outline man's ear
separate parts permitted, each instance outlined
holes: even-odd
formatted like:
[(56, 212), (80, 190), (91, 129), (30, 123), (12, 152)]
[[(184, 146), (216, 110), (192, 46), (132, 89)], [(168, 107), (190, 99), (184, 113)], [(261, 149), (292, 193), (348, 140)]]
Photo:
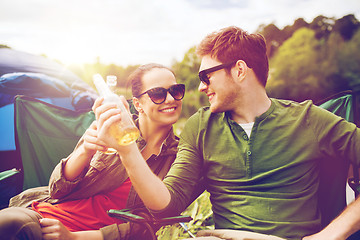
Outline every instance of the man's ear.
[(241, 80), (245, 78), (246, 77), (248, 68), (246, 62), (242, 60), (238, 60), (236, 63), (235, 67), (237, 79), (238, 77)]
[(132, 101), (134, 106), (137, 111), (137, 112), (142, 113), (143, 111), (141, 105), (141, 104), (138, 98), (134, 97), (133, 97)]

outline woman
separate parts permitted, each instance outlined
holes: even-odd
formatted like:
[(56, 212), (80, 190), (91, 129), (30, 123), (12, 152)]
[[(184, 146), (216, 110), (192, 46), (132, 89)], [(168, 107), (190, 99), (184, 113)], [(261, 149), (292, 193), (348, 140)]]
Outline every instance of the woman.
[[(106, 213), (109, 209), (131, 208), (142, 203), (132, 187), (125, 169), (122, 165), (117, 153), (105, 154), (107, 147), (97, 137), (97, 129), (106, 119), (117, 115), (119, 111), (114, 104), (102, 104), (104, 98), (100, 98), (95, 101), (93, 109), (97, 120), (88, 128), (72, 153), (55, 167), (50, 180), (48, 193), (43, 187), (28, 190), (11, 199), (10, 208), (0, 211), (0, 235), (6, 239), (12, 239), (16, 236), (21, 239), (27, 237), (26, 239), (61, 239), (140, 239), (135, 235), (142, 231), (132, 231), (130, 225), (114, 218), (109, 217)], [(172, 126), (178, 119), (180, 115), (185, 88), (184, 84), (177, 84), (173, 72), (164, 66), (156, 64), (147, 64), (136, 69), (128, 79), (132, 87), (133, 104), (139, 114), (135, 121), (140, 131), (141, 135), (137, 141), (137, 145), (148, 164), (159, 177), (163, 178), (169, 169), (171, 164), (175, 158), (178, 139), (174, 134)]]

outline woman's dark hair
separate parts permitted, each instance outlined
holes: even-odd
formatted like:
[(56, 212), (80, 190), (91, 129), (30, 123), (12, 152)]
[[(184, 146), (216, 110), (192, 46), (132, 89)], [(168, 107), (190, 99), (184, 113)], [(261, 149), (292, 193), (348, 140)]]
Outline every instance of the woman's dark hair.
[(128, 86), (131, 85), (132, 96), (136, 96), (135, 97), (141, 94), (143, 90), (143, 85), (142, 78), (144, 75), (146, 73), (155, 68), (166, 69), (170, 71), (175, 75), (173, 71), (169, 68), (163, 65), (154, 63), (150, 63), (148, 64), (142, 65), (135, 70), (130, 74), (128, 78), (127, 83)]

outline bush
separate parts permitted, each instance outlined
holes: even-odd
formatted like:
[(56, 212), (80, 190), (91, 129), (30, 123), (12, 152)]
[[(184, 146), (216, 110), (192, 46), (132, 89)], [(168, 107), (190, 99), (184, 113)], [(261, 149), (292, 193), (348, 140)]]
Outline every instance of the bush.
[[(189, 231), (195, 235), (199, 230), (203, 230), (214, 229), (214, 221), (213, 223), (211, 204), (209, 200), (210, 194), (206, 191), (198, 197), (181, 215), (189, 215), (194, 219), (186, 224), (189, 230)], [(165, 226), (158, 230), (157, 234), (158, 240), (171, 240), (188, 238), (192, 237), (178, 224), (173, 224), (175, 225)]]

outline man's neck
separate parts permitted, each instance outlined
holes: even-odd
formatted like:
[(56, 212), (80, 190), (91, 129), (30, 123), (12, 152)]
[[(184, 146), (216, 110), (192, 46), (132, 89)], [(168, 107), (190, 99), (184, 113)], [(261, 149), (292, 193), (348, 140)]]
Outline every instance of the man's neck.
[(246, 98), (243, 98), (239, 103), (237, 108), (230, 111), (230, 115), (232, 120), (238, 123), (250, 123), (255, 121), (255, 118), (260, 116), (264, 113), (269, 109), (271, 105), (271, 101), (268, 96), (264, 93), (260, 94), (255, 94)]

